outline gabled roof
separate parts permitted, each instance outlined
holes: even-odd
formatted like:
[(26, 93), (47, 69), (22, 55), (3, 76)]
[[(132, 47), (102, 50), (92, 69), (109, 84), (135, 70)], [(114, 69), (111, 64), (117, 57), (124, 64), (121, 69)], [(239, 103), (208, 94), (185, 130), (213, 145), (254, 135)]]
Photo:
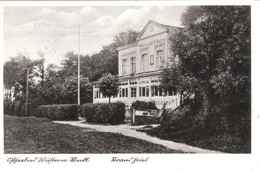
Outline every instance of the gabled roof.
[(153, 20), (150, 20), (143, 29), (140, 33), (138, 37), (136, 42), (134, 43), (121, 46), (118, 47), (117, 50), (120, 50), (131, 47), (139, 45), (137, 43), (138, 41), (141, 37), (147, 28), (151, 23), (160, 28), (165, 29), (165, 31), (169, 32), (170, 34), (174, 34), (183, 29), (182, 27), (171, 26), (167, 25), (161, 24)]
[(158, 27), (159, 27), (166, 30), (167, 31), (169, 31), (171, 33), (175, 33), (181, 29), (183, 28), (180, 27), (172, 26), (161, 24), (153, 20), (150, 20), (143, 29), (139, 35), (137, 39), (140, 39), (143, 34), (147, 28), (151, 23)]

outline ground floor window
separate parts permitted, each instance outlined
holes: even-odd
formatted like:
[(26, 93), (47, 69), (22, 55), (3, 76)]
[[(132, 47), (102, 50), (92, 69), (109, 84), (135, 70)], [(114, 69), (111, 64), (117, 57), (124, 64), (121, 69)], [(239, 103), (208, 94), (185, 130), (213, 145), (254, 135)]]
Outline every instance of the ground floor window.
[(100, 98), (100, 93), (97, 89), (97, 91), (95, 91), (95, 95), (94, 98), (96, 99)]
[(120, 92), (119, 93), (119, 97), (128, 97), (128, 88), (121, 88)]
[(152, 86), (151, 89), (151, 95), (152, 97), (157, 96), (166, 96), (166, 94), (165, 90), (161, 88), (158, 86)]
[(136, 97), (136, 88), (131, 88), (131, 97)]
[(149, 97), (149, 86), (144, 86), (146, 87), (139, 87), (139, 97)]
[(169, 96), (177, 95), (177, 93), (176, 88), (172, 88), (167, 91)]

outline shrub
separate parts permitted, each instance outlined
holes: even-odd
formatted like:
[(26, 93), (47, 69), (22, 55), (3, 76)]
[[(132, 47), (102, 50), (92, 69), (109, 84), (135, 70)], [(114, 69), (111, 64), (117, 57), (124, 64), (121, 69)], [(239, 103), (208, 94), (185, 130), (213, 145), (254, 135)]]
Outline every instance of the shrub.
[(147, 111), (154, 110), (158, 110), (156, 106), (154, 101), (150, 101), (146, 102), (147, 101), (142, 101), (136, 100), (138, 101), (134, 101), (131, 106), (132, 110), (134, 108), (137, 110), (149, 110)]
[(100, 124), (120, 124), (124, 122), (125, 116), (125, 112), (126, 112), (125, 108), (125, 104), (122, 102), (116, 102), (114, 103), (103, 103), (89, 104), (85, 104), (81, 105), (80, 110), (80, 116), (85, 117), (87, 122), (95, 123)]
[(24, 102), (23, 102), (19, 100), (14, 102), (13, 111), (13, 115), (18, 116), (23, 116), (24, 115), (24, 111), (22, 110), (23, 108)]
[(12, 106), (12, 101), (8, 99), (4, 99), (4, 114), (7, 114), (11, 115), (12, 111), (11, 112)]
[(174, 110), (171, 112), (164, 111), (163, 116), (161, 122), (161, 127), (167, 132), (175, 132), (182, 131), (188, 129), (192, 127), (198, 123), (200, 118), (199, 115), (200, 108), (199, 108), (198, 104), (191, 102), (190, 102), (178, 107)]
[(42, 105), (37, 108), (35, 115), (37, 117), (42, 117), (54, 120), (78, 120), (78, 105), (74, 104), (62, 104), (58, 105)]
[(158, 118), (151, 116), (135, 116), (135, 124), (138, 125), (145, 125), (154, 124), (158, 124), (159, 122)]

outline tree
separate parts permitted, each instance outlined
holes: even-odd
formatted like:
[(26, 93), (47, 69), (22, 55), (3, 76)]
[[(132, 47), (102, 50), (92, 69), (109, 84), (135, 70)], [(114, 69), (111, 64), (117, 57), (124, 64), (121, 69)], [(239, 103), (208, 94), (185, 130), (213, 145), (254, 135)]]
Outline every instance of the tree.
[[(76, 104), (77, 102), (77, 96), (78, 82), (77, 73), (75, 73), (75, 75), (68, 76), (67, 78), (62, 75), (65, 72), (61, 71), (65, 68), (59, 68), (55, 65), (51, 65), (47, 67), (46, 71), (46, 78), (44, 87), (41, 91), (43, 95), (44, 100), (46, 104)], [(81, 100), (81, 103), (91, 103), (92, 101), (92, 87), (87, 77), (82, 76), (81, 74), (80, 80), (81, 82), (80, 87), (81, 97), (80, 95)]]
[(129, 30), (124, 32), (120, 32), (119, 34), (114, 37), (114, 41), (111, 44), (104, 46), (100, 52), (92, 55), (91, 58), (92, 62), (91, 64), (91, 68), (93, 68), (93, 75), (89, 78), (91, 82), (92, 81), (97, 81), (103, 74), (110, 73), (113, 75), (117, 75), (118, 73), (118, 53), (116, 49), (117, 47), (133, 43), (135, 42), (139, 34), (139, 33), (132, 30)]
[[(174, 84), (178, 87), (180, 91), (196, 94), (194, 96), (202, 102), (202, 107), (201, 118), (203, 122), (208, 115), (215, 103), (226, 103), (230, 104), (249, 103), (250, 99), (250, 58), (251, 54), (250, 49), (250, 7), (246, 6), (197, 6), (195, 7), (189, 7), (182, 18), (186, 28), (171, 37), (172, 51), (174, 56), (179, 55), (180, 61), (178, 65), (179, 72), (178, 74), (171, 72), (173, 77), (178, 76), (178, 79), (173, 79)], [(169, 85), (173, 83), (168, 81)], [(167, 82), (166, 78), (164, 82)]]
[(109, 73), (110, 74), (107, 74), (103, 75), (103, 77), (99, 79), (98, 85), (102, 94), (105, 96), (107, 96), (109, 99), (109, 104), (111, 100), (111, 96), (113, 96), (117, 95), (118, 91), (119, 84), (119, 80), (118, 77), (113, 75)]
[(42, 51), (38, 51), (38, 55), (39, 55), (41, 59), (36, 61), (36, 65), (38, 68), (39, 72), (36, 73), (40, 76), (41, 80), (41, 85), (44, 86), (45, 72), (44, 64), (45, 60), (45, 55)]
[(35, 61), (30, 60), (28, 56), (27, 58), (24, 54), (20, 53), (18, 53), (15, 57), (11, 57), (11, 59), (4, 64), (4, 84), (5, 88), (10, 89), (14, 88), (14, 94), (15, 98), (17, 98), (24, 99), (23, 95), (25, 94), (26, 88), (26, 71), (29, 70), (29, 83), (32, 84), (34, 83), (32, 79), (34, 76), (35, 65)]

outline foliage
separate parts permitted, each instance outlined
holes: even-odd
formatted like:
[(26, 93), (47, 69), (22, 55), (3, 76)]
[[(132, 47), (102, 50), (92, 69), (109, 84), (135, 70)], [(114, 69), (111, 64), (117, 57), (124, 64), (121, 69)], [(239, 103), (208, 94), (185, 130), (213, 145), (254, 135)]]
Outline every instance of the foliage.
[(125, 116), (125, 104), (122, 102), (117, 102), (113, 103), (102, 103), (88, 104), (84, 104), (80, 106), (80, 116), (84, 116), (85, 117), (87, 122), (95, 123), (100, 124), (120, 124), (124, 122)]
[(25, 113), (23, 108), (24, 104), (24, 102), (20, 100), (18, 100), (14, 102), (12, 107), (13, 109), (13, 113), (12, 111), (11, 115), (18, 116), (24, 116)]
[(226, 103), (229, 104), (250, 103), (250, 27), (250, 7), (246, 6), (198, 6), (194, 7), (189, 7), (182, 18), (186, 28), (171, 36), (172, 51), (173, 55), (179, 57), (179, 63), (173, 62), (172, 69), (164, 72), (163, 82), (166, 87), (176, 86), (179, 92), (184, 92), (189, 95), (194, 93), (195, 99), (202, 102), (201, 115), (200, 117), (203, 123), (214, 108)]
[[(51, 70), (51, 76), (50, 76), (46, 79), (44, 87), (38, 87), (46, 104), (75, 104), (77, 103), (78, 83), (78, 78), (75, 74), (75, 76), (70, 76), (66, 78), (62, 78), (62, 76), (60, 76), (60, 73), (55, 71)], [(81, 103), (92, 102), (92, 87), (88, 79), (88, 78), (81, 76), (80, 79), (80, 95)]]
[(184, 105), (178, 107), (174, 110), (171, 112), (164, 111), (163, 114), (161, 122), (161, 128), (166, 132), (172, 132), (176, 134), (177, 134), (180, 132), (185, 131), (190, 129), (194, 129), (199, 123), (200, 108), (198, 102), (194, 101), (186, 101)]
[(135, 101), (131, 104), (131, 108), (133, 109), (140, 110), (149, 110), (147, 111), (154, 110), (158, 110), (156, 106), (154, 101), (150, 101), (146, 102), (147, 101), (141, 101), (137, 100)]
[[(45, 68), (45, 53), (41, 51), (38, 51), (39, 59), (35, 60), (30, 59), (27, 54), (19, 53), (4, 64), (4, 86), (8, 95), (6, 94), (9, 99), (14, 99), (20, 103), (25, 103), (26, 85), (26, 71), (29, 70), (29, 83), (28, 114), (33, 112), (39, 105), (56, 104), (73, 104), (77, 103), (77, 77), (78, 71), (77, 67), (78, 55), (73, 52), (67, 52), (62, 62), (60, 67), (51, 64)], [(96, 81), (101, 78), (103, 74), (108, 73), (115, 75), (118, 73), (118, 56), (116, 48), (119, 46), (135, 42), (138, 35), (138, 33), (131, 30), (124, 32), (122, 32), (115, 36), (113, 42), (103, 47), (101, 51), (91, 56), (86, 55), (84, 56), (80, 56), (81, 75), (80, 98), (82, 104), (87, 103), (91, 103), (93, 99), (92, 87), (91, 86), (90, 81)], [(24, 105), (20, 109), (25, 110)], [(14, 97), (11, 97), (12, 93)]]
[(108, 97), (109, 99), (109, 104), (110, 102), (111, 96), (113, 96), (117, 95), (118, 92), (119, 82), (118, 76), (113, 75), (109, 73), (110, 74), (103, 75), (103, 77), (99, 79), (98, 85), (99, 87), (99, 89), (103, 95)]
[(12, 101), (8, 99), (4, 99), (4, 114), (7, 114), (12, 115), (13, 111), (12, 110)]
[(38, 107), (36, 113), (35, 111), (35, 116), (37, 117), (41, 117), (50, 119), (55, 120), (78, 120), (78, 105), (72, 104), (62, 104), (60, 105), (42, 105)]
[(158, 118), (150, 116), (135, 116), (135, 125), (147, 125), (154, 124), (158, 124), (159, 122)]
[[(118, 54), (116, 48), (123, 45), (129, 44), (135, 42), (138, 36), (138, 33), (134, 31), (130, 30), (127, 31), (123, 32), (121, 32), (115, 36), (113, 42), (105, 46), (103, 46), (100, 52), (96, 53), (91, 56), (88, 55), (84, 56), (80, 56), (81, 71), (81, 75), (85, 76), (83, 77), (88, 77), (90, 81), (96, 81), (100, 78), (101, 78), (103, 74), (110, 73), (113, 75), (117, 75), (118, 73)], [(73, 53), (74, 52), (70, 52), (66, 53), (65, 58), (62, 62), (62, 66), (61, 75), (65, 77), (69, 77), (77, 74), (77, 61), (78, 55)]]
[(29, 84), (36, 84), (36, 81), (39, 76), (37, 73), (38, 67), (40, 67), (40, 64), (38, 60), (31, 60), (27, 57), (21, 53), (19, 53), (14, 57), (12, 57), (10, 61), (7, 61), (4, 65), (4, 85), (6, 89), (10, 89), (14, 88), (14, 98), (18, 99), (22, 99), (25, 100), (26, 84), (27, 74), (27, 70), (29, 70), (29, 74), (28, 76), (29, 80)]

